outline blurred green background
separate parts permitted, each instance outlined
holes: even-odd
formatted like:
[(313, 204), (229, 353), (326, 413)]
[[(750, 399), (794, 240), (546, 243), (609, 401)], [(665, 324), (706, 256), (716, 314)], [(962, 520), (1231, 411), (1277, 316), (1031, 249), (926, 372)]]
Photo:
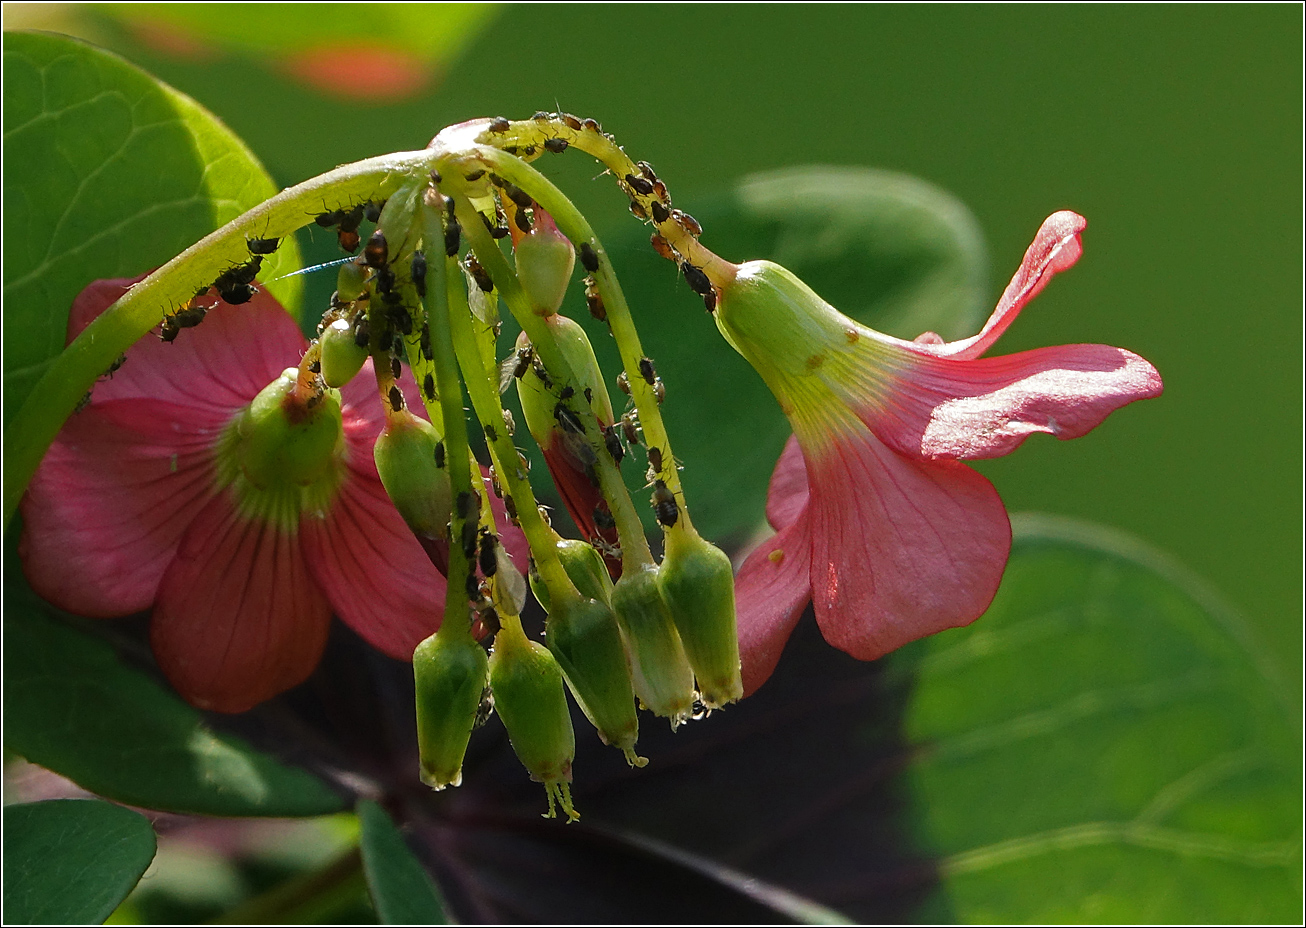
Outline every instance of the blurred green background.
[[(876, 166), (918, 175), (955, 194), (973, 210), (989, 242), (994, 301), (1044, 216), (1069, 207), (1089, 217), (1084, 259), (1033, 305), (1000, 344), (1003, 353), (1056, 343), (1101, 342), (1126, 347), (1152, 360), (1166, 380), (1166, 397), (1121, 411), (1095, 433), (1069, 444), (1034, 439), (1011, 457), (981, 464), (1012, 510), (1039, 510), (1093, 519), (1137, 533), (1194, 568), (1250, 616), (1283, 676), (1295, 686), (1301, 677), (1301, 76), (1301, 13), (1298, 7), (1037, 7), (519, 6), (446, 10), (443, 30), (421, 30), (412, 14), (383, 4), (332, 6), (311, 12), (312, 32), (278, 30), (276, 6), (149, 8), (6, 4), (6, 28), (44, 28), (77, 34), (116, 51), (194, 97), (242, 135), (282, 185), (374, 153), (422, 147), (441, 126), (476, 116), (524, 117), (540, 108), (598, 117), (629, 151), (652, 162), (686, 210), (752, 171), (809, 163)], [(577, 157), (560, 172), (564, 186), (603, 234), (633, 227), (613, 186)], [(383, 102), (331, 90), (342, 77), (385, 89)], [(399, 63), (372, 61), (368, 49), (388, 45), (405, 51)], [(295, 42), (330, 50), (325, 64), (293, 49)], [(633, 293), (637, 319), (656, 317)]]

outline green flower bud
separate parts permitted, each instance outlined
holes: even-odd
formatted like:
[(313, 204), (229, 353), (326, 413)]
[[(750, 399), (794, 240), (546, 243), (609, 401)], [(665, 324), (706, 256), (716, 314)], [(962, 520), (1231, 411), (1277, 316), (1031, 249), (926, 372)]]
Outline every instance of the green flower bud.
[(360, 371), (368, 356), (368, 348), (357, 344), (353, 327), (348, 320), (340, 319), (333, 322), (319, 336), (321, 377), (328, 386), (338, 388), (352, 380)]
[(546, 317), (556, 313), (562, 302), (574, 268), (575, 253), (571, 242), (559, 231), (551, 218), (540, 208), (535, 213), (535, 222), (531, 231), (517, 239), (515, 244), (517, 276), (536, 314)]
[[(581, 540), (559, 538), (556, 545), (558, 554), (566, 573), (582, 596), (606, 603), (610, 602), (612, 582), (601, 555), (593, 546)], [(547, 613), (549, 609), (550, 599), (547, 587), (537, 575), (532, 573), (530, 580), (532, 592)]]
[(343, 442), (343, 429), (339, 394), (331, 389), (319, 395), (301, 396), (297, 385), (298, 370), (290, 367), (258, 394), (236, 422), (235, 462), (253, 487), (264, 490), (285, 486), (307, 487), (329, 477), (336, 468), (338, 454)]
[(561, 604), (555, 602), (546, 622), (545, 635), (548, 648), (562, 668), (574, 697), (605, 743), (620, 748), (631, 766), (643, 766), (647, 761), (633, 752), (638, 736), (638, 722), (628, 661), (617, 622), (609, 606), (598, 600), (577, 597)]
[(450, 518), (452, 501), (450, 480), (446, 468), (437, 465), (435, 452), (442, 438), (430, 423), (403, 409), (391, 415), (375, 443), (374, 456), (379, 476), (385, 489), (401, 515), (414, 533), (427, 538), (444, 539)]
[(350, 261), (340, 266), (338, 271), (337, 286), (337, 297), (341, 303), (352, 303), (362, 297), (369, 275), (366, 267), (355, 261)]
[(612, 592), (612, 605), (630, 652), (634, 689), (642, 704), (659, 716), (669, 718), (673, 729), (691, 716), (694, 702), (694, 676), (669, 610), (659, 588), (657, 568), (624, 572)]
[(547, 817), (555, 817), (555, 800), (571, 822), (580, 818), (572, 806), (569, 786), (575, 751), (574, 733), (567, 705), (562, 671), (548, 649), (527, 639), (518, 626), (505, 625), (497, 635), (489, 662), (490, 682), (497, 712), (503, 721), (515, 752), (534, 780), (544, 783), (549, 802)]
[(377, 229), (383, 233), (387, 248), (389, 263), (395, 263), (412, 254), (421, 233), (415, 221), (416, 213), (425, 185), (416, 184), (402, 188), (388, 198), (378, 218)]
[(476, 724), (489, 681), (488, 659), (482, 647), (469, 636), (448, 640), (436, 633), (419, 644), (413, 655), (418, 739), (422, 782), (437, 790), (460, 785), (462, 777), (462, 764), (471, 733)]
[(682, 641), (689, 662), (695, 673), (702, 702), (711, 709), (739, 700), (743, 695), (735, 611), (733, 572), (729, 557), (693, 532), (673, 531), (666, 534), (666, 553), (659, 572), (659, 585)]

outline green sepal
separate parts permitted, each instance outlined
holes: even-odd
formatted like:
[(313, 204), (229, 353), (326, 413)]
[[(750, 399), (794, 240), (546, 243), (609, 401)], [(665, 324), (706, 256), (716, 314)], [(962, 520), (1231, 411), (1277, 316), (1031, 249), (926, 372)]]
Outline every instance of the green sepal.
[(694, 676), (669, 609), (660, 590), (657, 567), (625, 571), (615, 586), (610, 599), (629, 651), (634, 689), (641, 703), (658, 716), (670, 719), (673, 729), (692, 715), (694, 700)]
[(412, 658), (416, 691), (416, 712), (421, 780), (436, 791), (461, 784), (463, 759), (489, 683), (489, 663), (484, 649), (469, 636), (455, 637), (434, 634), (418, 645)]
[(666, 553), (659, 572), (659, 585), (695, 674), (701, 700), (708, 708), (716, 708), (738, 700), (743, 694), (736, 623), (733, 572), (729, 557), (693, 532), (673, 531), (668, 533)]

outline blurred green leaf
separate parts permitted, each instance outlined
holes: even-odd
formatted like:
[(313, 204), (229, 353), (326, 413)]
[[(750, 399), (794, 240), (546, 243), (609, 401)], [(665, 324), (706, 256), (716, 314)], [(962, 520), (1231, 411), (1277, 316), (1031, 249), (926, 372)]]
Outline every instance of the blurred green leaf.
[[(7, 231), (4, 240), (4, 418), (6, 425), (53, 357), (64, 349), (68, 308), (76, 294), (94, 279), (133, 276), (164, 263), (197, 240), (277, 192), (273, 183), (251, 152), (224, 125), (190, 99), (112, 54), (64, 35), (4, 33), (4, 219)], [(289, 239), (265, 264), (261, 277), (266, 281), (299, 267), (298, 246)], [(294, 277), (266, 285), (293, 312), (297, 311), (302, 281)]]
[(6, 807), (4, 815), (4, 913), (6, 924), (74, 924), (103, 922), (132, 889), (155, 856), (156, 838), (149, 821), (136, 812), (100, 800), (57, 800)]
[(1248, 644), (1242, 623), (1185, 571), (1112, 530), (1048, 517), (1016, 519), (1017, 540), (1000, 592), (986, 616), (968, 628), (945, 632), (896, 653), (891, 665), (916, 677), (903, 725), (918, 754), (905, 776), (916, 813), (916, 836), (938, 863), (948, 909), (962, 922), (1294, 922), (1301, 916), (1300, 777), (1284, 689), (1261, 670), (1265, 663)]
[[(747, 176), (726, 195), (695, 208), (695, 216), (709, 232), (713, 251), (735, 261), (768, 258), (785, 265), (843, 312), (879, 330), (910, 339), (929, 329), (951, 338), (975, 333), (983, 319), (987, 265), (981, 233), (966, 206), (939, 189), (915, 177), (865, 168), (807, 166)], [(703, 306), (670, 263), (658, 257), (647, 244), (647, 228), (631, 225), (643, 231), (610, 237), (605, 243), (615, 262), (645, 346), (667, 386), (666, 417), (676, 454), (683, 465), (687, 498), (699, 529), (713, 538), (752, 528), (761, 520), (766, 485), (790, 428), (761, 378), (723, 340)], [(592, 339), (605, 365), (618, 363), (605, 332)], [(575, 296), (567, 311), (579, 319), (589, 315)], [(720, 488), (728, 475), (730, 491)]]
[(122, 663), (110, 645), (51, 618), (49, 609), (7, 571), (5, 590), (4, 652), (5, 746), (29, 760), (65, 776), (89, 791), (132, 805), (168, 811), (233, 816), (312, 816), (341, 810), (346, 804), (320, 780), (300, 768), (285, 766), (237, 738), (212, 731), (198, 712), (145, 674)]
[(376, 911), (383, 924), (446, 924), (448, 920), (437, 889), (383, 808), (371, 799), (359, 802), (357, 809), (361, 828), (360, 841), (365, 875)]

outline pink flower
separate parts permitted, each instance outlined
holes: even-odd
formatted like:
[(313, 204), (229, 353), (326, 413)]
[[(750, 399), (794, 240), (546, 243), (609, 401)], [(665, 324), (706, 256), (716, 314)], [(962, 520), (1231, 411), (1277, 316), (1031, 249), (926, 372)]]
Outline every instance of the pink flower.
[(1130, 351), (1099, 345), (1068, 345), (991, 358), (980, 357), (1051, 278), (1079, 259), (1084, 218), (1065, 210), (1046, 219), (992, 316), (977, 336), (948, 344), (930, 332), (911, 343), (875, 332), (838, 313), (790, 273), (767, 261), (744, 264), (723, 290), (715, 319), (728, 340), (763, 375), (796, 431), (775, 468), (768, 495), (767, 517), (778, 533), (751, 553), (738, 572), (736, 593), (745, 690), (750, 693), (768, 678), (809, 599), (826, 640), (859, 659), (873, 660), (916, 638), (973, 621), (986, 610), (998, 588), (1010, 548), (1011, 532), (1006, 510), (991, 483), (959, 460), (1004, 456), (1037, 431), (1065, 439), (1084, 435), (1120, 406), (1162, 393), (1162, 381), (1153, 366)]
[[(241, 712), (303, 681), (320, 661), (333, 611), (372, 645), (392, 657), (409, 661), (416, 645), (440, 625), (446, 583), (393, 507), (377, 476), (371, 448), (385, 418), (369, 368), (340, 391), (338, 419), (332, 409), (319, 416), (327, 444), (311, 477), (262, 489), (247, 477), (239, 432), (246, 409), (300, 359), (307, 345), (294, 320), (265, 292), (241, 306), (218, 304), (198, 328), (183, 331), (173, 344), (147, 337), (128, 351), (122, 369), (96, 385), (90, 404), (68, 420), (33, 480), (22, 505), (24, 529), (19, 549), (29, 581), (41, 596), (66, 611), (94, 617), (122, 616), (153, 607), (150, 640), (159, 665), (177, 690), (195, 706), (226, 712)], [(97, 281), (78, 296), (69, 315), (70, 340), (139, 278)], [(281, 401), (282, 423), (310, 414), (289, 395)], [(414, 384), (406, 388), (412, 409), (422, 408)], [(335, 405), (330, 393), (321, 406)]]

